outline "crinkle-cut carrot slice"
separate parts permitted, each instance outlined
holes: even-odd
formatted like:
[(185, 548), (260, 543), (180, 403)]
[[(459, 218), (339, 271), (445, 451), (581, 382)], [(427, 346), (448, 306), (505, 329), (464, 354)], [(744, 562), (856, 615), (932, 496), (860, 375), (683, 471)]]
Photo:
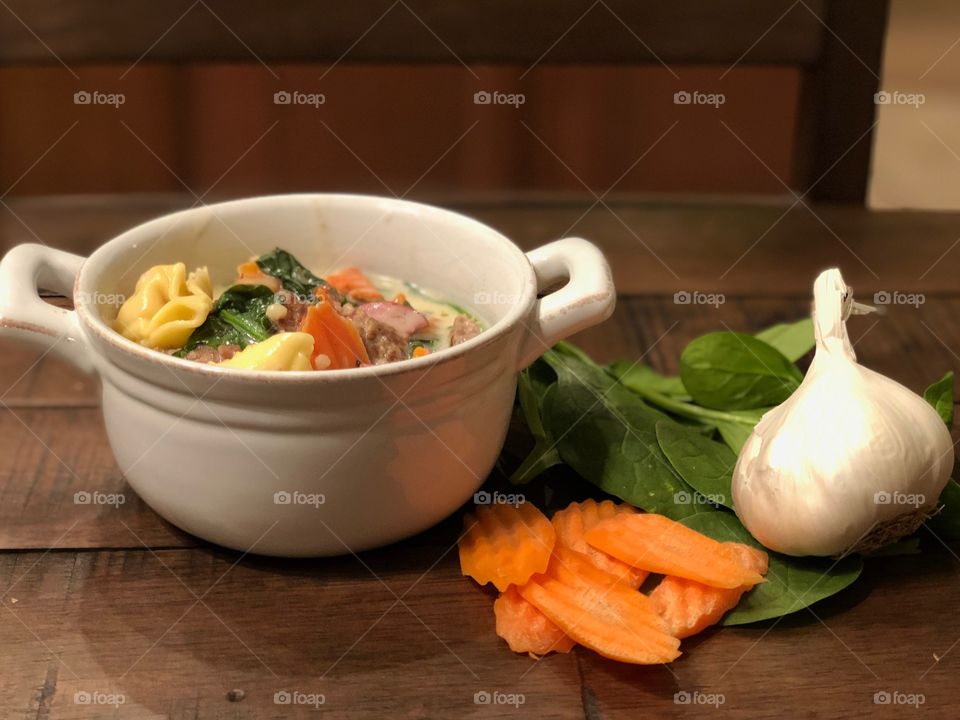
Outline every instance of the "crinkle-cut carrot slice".
[(542, 656), (550, 652), (568, 653), (576, 643), (541, 612), (521, 596), (515, 587), (511, 586), (498, 597), (494, 604), (497, 635), (505, 640), (513, 652)]
[(620, 578), (635, 589), (640, 587), (648, 575), (647, 571), (632, 567), (589, 545), (584, 536), (587, 531), (602, 521), (623, 514), (635, 514), (635, 509), (627, 505), (614, 503), (610, 499), (599, 502), (592, 499), (588, 499), (581, 502), (574, 502), (564, 509), (555, 513), (551, 519), (557, 534), (557, 543), (587, 556), (595, 566)]
[(656, 573), (681, 577), (719, 588), (736, 588), (742, 585), (754, 585), (764, 580), (760, 574), (738, 563), (723, 550), (720, 543), (677, 522), (658, 514), (639, 513), (630, 515), (624, 514), (601, 522), (586, 532), (585, 537), (590, 545), (630, 565)]
[[(655, 612), (648, 598), (610, 575), (596, 568), (586, 557), (574, 569), (569, 562), (561, 563), (555, 558), (547, 574), (537, 575), (526, 584), (518, 588), (518, 592), (572, 639), (608, 658), (633, 664), (655, 664), (669, 662), (679, 657), (679, 640), (665, 632), (665, 623)], [(600, 585), (589, 578), (596, 572), (605, 576)]]
[(524, 502), (517, 506), (501, 504), (477, 507), (474, 515), (468, 514), (464, 517), (465, 532), (459, 542), (459, 552), (462, 574), (472, 577), (480, 584), (491, 582), (502, 592), (511, 584), (519, 585), (528, 581), (532, 575), (546, 571), (556, 540), (555, 530), (549, 520), (532, 503)]
[[(673, 576), (666, 576), (650, 594), (649, 598), (657, 611), (666, 622), (672, 634), (679, 638), (689, 637), (720, 621), (723, 616), (737, 605), (742, 595), (754, 586), (746, 585), (731, 589), (711, 587), (698, 582)], [(723, 548), (739, 563), (760, 574), (765, 574), (768, 567), (768, 556), (764, 552), (739, 543), (722, 543)]]

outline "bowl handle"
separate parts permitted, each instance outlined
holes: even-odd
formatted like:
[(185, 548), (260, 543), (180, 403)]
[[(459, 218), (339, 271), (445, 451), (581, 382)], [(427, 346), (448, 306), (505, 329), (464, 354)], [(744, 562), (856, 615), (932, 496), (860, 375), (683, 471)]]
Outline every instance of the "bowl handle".
[(76, 312), (63, 309), (46, 302), (38, 295), (39, 287), (73, 298), (74, 280), (86, 258), (38, 244), (22, 244), (11, 249), (0, 262), (0, 331), (4, 334), (41, 345), (69, 360), (85, 371), (91, 372), (93, 367), (87, 343), (80, 327)]
[(537, 300), (533, 323), (527, 327), (527, 334), (520, 351), (518, 369), (528, 366), (556, 342), (574, 333), (599, 323), (608, 318), (614, 310), (616, 294), (609, 266), (602, 252), (593, 244), (582, 238), (571, 237), (552, 242), (526, 254), (536, 274), (538, 295), (565, 280), (565, 284)]

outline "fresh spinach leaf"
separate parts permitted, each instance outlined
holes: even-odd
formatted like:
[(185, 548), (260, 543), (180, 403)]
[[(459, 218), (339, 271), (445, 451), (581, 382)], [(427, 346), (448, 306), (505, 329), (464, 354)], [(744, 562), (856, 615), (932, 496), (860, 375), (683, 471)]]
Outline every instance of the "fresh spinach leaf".
[(754, 427), (768, 408), (760, 408), (748, 410), (717, 410), (681, 400), (656, 391), (646, 383), (626, 385), (642, 397), (648, 404), (668, 413), (675, 418), (681, 418), (699, 423), (708, 428), (716, 428), (725, 442), (737, 454), (750, 435)]
[(789, 361), (794, 362), (802, 357), (815, 347), (815, 337), (812, 318), (806, 318), (795, 322), (776, 324), (756, 334), (755, 337), (781, 352)]
[(940, 495), (939, 502), (942, 507), (937, 514), (925, 522), (925, 526), (937, 537), (943, 541), (960, 540), (960, 484), (951, 478)]
[(668, 419), (666, 415), (650, 407), (636, 394), (625, 388), (600, 366), (569, 345), (563, 344), (548, 352), (542, 357), (557, 375), (556, 389), (546, 394), (542, 406), (543, 426), (548, 436), (555, 438), (560, 458), (583, 477), (603, 490), (643, 509), (678, 519), (697, 512), (697, 508), (689, 504), (678, 504), (675, 499), (678, 493), (692, 493), (692, 489), (675, 472), (660, 448), (656, 436), (656, 423)]
[(314, 297), (314, 291), (319, 288), (329, 286), (325, 280), (313, 274), (292, 255), (288, 252), (278, 248), (260, 257), (256, 261), (260, 269), (265, 273), (280, 279), (284, 288), (295, 293), (302, 299), (308, 299)]
[(194, 330), (183, 347), (175, 355), (183, 357), (200, 345), (208, 345), (215, 348), (221, 345), (238, 345), (243, 348), (250, 344), (266, 340), (273, 332), (272, 323), (266, 316), (266, 309), (276, 300), (273, 291), (262, 285), (235, 285), (222, 293), (215, 303), (204, 323)]
[(677, 376), (666, 376), (641, 363), (633, 363), (627, 360), (622, 360), (614, 363), (609, 367), (609, 371), (630, 389), (647, 388), (653, 391), (681, 401), (688, 401), (692, 399), (684, 387), (681, 378)]
[(533, 365), (520, 373), (518, 380), (518, 398), (523, 416), (529, 430), (534, 439), (534, 446), (521, 464), (508, 479), (514, 484), (523, 484), (529, 482), (549, 468), (563, 462), (553, 440), (544, 429), (541, 412), (545, 397), (552, 391), (556, 391), (556, 376), (547, 363), (538, 359)]
[(731, 484), (733, 470), (738, 458), (727, 446), (704, 436), (694, 430), (667, 422), (657, 422), (656, 433), (660, 448), (680, 477), (702, 497), (686, 497), (689, 503), (699, 504), (706, 510), (710, 504), (733, 508)]
[(738, 605), (722, 619), (722, 625), (739, 625), (791, 614), (839, 592), (853, 583), (862, 572), (862, 559), (858, 556), (848, 556), (838, 561), (830, 558), (796, 558), (771, 552), (762, 547), (748, 532), (732, 512), (716, 511), (690, 516), (681, 520), (682, 524), (720, 541), (730, 541), (744, 543), (767, 551), (770, 559), (769, 569), (765, 581), (744, 595)]
[(746, 334), (726, 331), (705, 334), (690, 342), (681, 355), (681, 376), (684, 386), (698, 404), (711, 408), (727, 410), (743, 410), (779, 404), (788, 398), (799, 386), (803, 378), (801, 371), (777, 350), (764, 342)]
[(949, 371), (938, 381), (927, 388), (924, 392), (923, 397), (937, 411), (948, 427), (952, 426), (953, 415), (954, 411), (954, 375), (953, 371)]

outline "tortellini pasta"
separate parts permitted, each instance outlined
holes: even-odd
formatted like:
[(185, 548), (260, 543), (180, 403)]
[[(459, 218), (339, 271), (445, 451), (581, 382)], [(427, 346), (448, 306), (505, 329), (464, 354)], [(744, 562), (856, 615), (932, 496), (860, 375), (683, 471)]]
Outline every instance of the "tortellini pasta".
[(313, 370), (311, 359), (314, 347), (314, 337), (308, 333), (300, 332), (280, 332), (261, 342), (250, 345), (227, 360), (217, 363), (218, 366), (253, 370), (302, 371)]
[(187, 341), (194, 329), (202, 324), (212, 309), (213, 293), (207, 267), (201, 267), (188, 275), (185, 264), (181, 262), (169, 265), (157, 265), (144, 272), (139, 278), (133, 295), (125, 301), (119, 310), (114, 326), (123, 336), (149, 348), (163, 350), (179, 348)]

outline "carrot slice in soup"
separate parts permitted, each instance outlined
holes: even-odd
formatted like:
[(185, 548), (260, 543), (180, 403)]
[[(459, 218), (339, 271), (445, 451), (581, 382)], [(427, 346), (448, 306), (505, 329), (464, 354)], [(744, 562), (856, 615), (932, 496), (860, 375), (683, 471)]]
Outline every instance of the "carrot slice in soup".
[(633, 567), (589, 545), (585, 538), (585, 533), (600, 522), (622, 514), (632, 514), (636, 512), (632, 507), (605, 500), (599, 503), (592, 499), (581, 502), (575, 502), (554, 514), (551, 520), (557, 533), (557, 543), (587, 556), (596, 567), (618, 577), (635, 589), (639, 588), (648, 575), (647, 571)]
[(459, 554), (462, 574), (472, 577), (480, 584), (491, 582), (502, 592), (511, 584), (524, 584), (535, 574), (546, 570), (556, 541), (555, 531), (549, 520), (531, 503), (524, 502), (517, 506), (502, 504), (476, 507), (475, 514), (464, 515), (464, 526), (466, 531), (459, 541)]
[[(672, 634), (679, 638), (689, 637), (720, 621), (724, 614), (735, 607), (744, 593), (754, 586), (746, 585), (731, 589), (711, 587), (694, 581), (667, 575), (651, 593), (649, 597), (653, 605), (666, 622)], [(723, 543), (723, 547), (742, 565), (760, 574), (765, 574), (768, 566), (768, 557), (764, 552), (739, 543)]]
[(518, 653), (528, 653), (540, 656), (553, 651), (567, 654), (576, 643), (535, 607), (522, 597), (514, 586), (510, 586), (498, 598), (494, 603), (497, 635), (507, 641), (511, 650)]
[(714, 587), (731, 589), (762, 582), (763, 578), (759, 573), (739, 563), (716, 541), (664, 516), (646, 513), (628, 515), (624, 514), (599, 523), (585, 534), (587, 542), (592, 546), (626, 563), (652, 572), (689, 579)]
[(235, 284), (258, 285), (263, 285), (269, 288), (274, 292), (278, 292), (282, 287), (281, 281), (277, 278), (263, 272), (254, 260), (240, 264), (237, 268), (238, 279)]
[(518, 588), (519, 594), (538, 609), (570, 638), (608, 658), (635, 664), (653, 664), (669, 662), (679, 656), (679, 640), (669, 634), (665, 621), (657, 614), (650, 600), (615, 577), (595, 567), (588, 557), (560, 546), (556, 551), (547, 573), (535, 576), (526, 584)]
[(358, 301), (367, 302), (383, 300), (383, 296), (366, 276), (356, 267), (348, 267), (325, 278), (327, 282), (340, 292)]
[[(327, 369), (353, 368), (360, 364), (369, 364), (370, 359), (357, 329), (349, 319), (340, 315), (326, 299), (317, 304), (309, 306), (300, 327), (300, 331), (308, 333), (314, 337), (314, 348), (311, 360), (317, 370)], [(321, 354), (330, 360), (328, 365), (325, 361), (321, 364), (316, 360)]]

